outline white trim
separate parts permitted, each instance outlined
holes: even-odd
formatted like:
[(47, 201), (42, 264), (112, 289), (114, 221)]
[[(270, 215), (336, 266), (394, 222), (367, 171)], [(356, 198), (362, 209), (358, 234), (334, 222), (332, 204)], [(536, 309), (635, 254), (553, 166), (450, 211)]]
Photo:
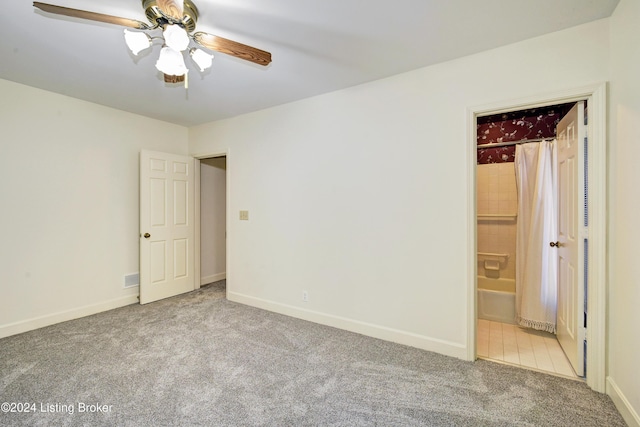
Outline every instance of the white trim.
[(206, 284), (211, 282), (206, 282), (202, 283), (201, 272), (201, 260), (200, 256), (201, 238), (201, 163), (200, 159), (194, 158), (194, 173), (195, 177), (194, 182), (194, 229), (195, 227), (194, 236), (194, 248), (193, 252), (194, 256), (194, 290), (199, 289), (202, 284)]
[(482, 106), (467, 108), (467, 197), (468, 203), (467, 218), (467, 269), (468, 273), (467, 294), (467, 360), (476, 360), (476, 277), (477, 273), (476, 252), (477, 243), (476, 230), (476, 117), (485, 115), (571, 102), (587, 99), (589, 114), (589, 153), (588, 168), (589, 190), (589, 250), (587, 336), (587, 383), (593, 390), (604, 393), (606, 388), (605, 382), (606, 362), (606, 291), (607, 287), (606, 274), (606, 202), (607, 198), (606, 153), (607, 142), (606, 133), (606, 106), (607, 83), (603, 82), (587, 86), (509, 101), (504, 101)]
[(207, 276), (201, 277), (200, 282), (200, 286), (226, 279), (226, 272), (221, 272), (223, 273), (219, 273)]
[(586, 335), (587, 343), (587, 384), (596, 391), (605, 393), (606, 373), (606, 316), (608, 277), (606, 268), (607, 250), (607, 124), (607, 86), (605, 82), (593, 89), (588, 105), (588, 136), (589, 140), (588, 167), (589, 198), (588, 211), (589, 218), (588, 239), (588, 276), (587, 327)]
[(466, 246), (467, 250), (467, 302), (467, 349), (466, 360), (473, 361), (477, 358), (477, 270), (477, 225), (476, 192), (477, 186), (476, 182), (477, 144), (477, 129), (476, 118), (478, 114), (476, 108), (467, 110), (467, 122), (468, 144), (473, 148), (472, 152), (467, 149), (467, 163), (466, 167), (467, 179), (467, 242)]
[(281, 314), (348, 331), (371, 337), (393, 342), (434, 352), (461, 359), (465, 359), (466, 353), (464, 345), (450, 341), (442, 340), (395, 329), (311, 310), (301, 308), (251, 296), (227, 291), (227, 299), (236, 302)]
[(231, 245), (232, 241), (231, 222), (232, 217), (231, 212), (231, 183), (231, 164), (230, 149), (227, 149), (225, 154), (226, 158), (226, 228), (225, 232), (226, 240), (226, 257), (225, 255), (226, 263), (225, 267), (226, 279), (226, 289), (228, 293), (231, 290), (232, 282), (230, 279), (231, 273)]
[(607, 377), (607, 393), (611, 398), (614, 404), (629, 427), (640, 427), (640, 417), (614, 381), (611, 377)]
[(0, 338), (3, 338), (63, 322), (76, 319), (125, 306), (139, 303), (138, 294), (133, 294), (124, 296), (114, 299), (67, 310), (21, 321), (0, 326)]

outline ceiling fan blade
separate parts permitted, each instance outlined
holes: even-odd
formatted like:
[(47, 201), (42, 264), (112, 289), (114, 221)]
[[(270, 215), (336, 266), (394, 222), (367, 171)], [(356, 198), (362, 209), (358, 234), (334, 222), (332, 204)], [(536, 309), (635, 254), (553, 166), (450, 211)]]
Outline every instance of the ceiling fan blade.
[(172, 18), (177, 21), (180, 22), (184, 19), (184, 4), (183, 0), (157, 0), (157, 4), (162, 13), (166, 16)]
[(271, 63), (271, 53), (246, 45), (227, 39), (202, 32), (197, 32), (193, 34), (193, 38), (197, 43), (206, 48), (242, 59), (250, 61), (260, 65), (265, 66)]
[(87, 11), (63, 7), (34, 1), (33, 6), (50, 13), (96, 21), (123, 26), (139, 29), (151, 29), (152, 27), (143, 22), (136, 20), (109, 15)]

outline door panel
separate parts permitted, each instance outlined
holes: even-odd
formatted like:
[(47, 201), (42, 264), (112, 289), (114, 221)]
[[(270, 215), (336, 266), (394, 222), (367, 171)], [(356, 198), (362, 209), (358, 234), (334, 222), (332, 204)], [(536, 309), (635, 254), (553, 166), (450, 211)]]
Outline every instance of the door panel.
[(560, 245), (557, 249), (559, 260), (557, 324), (557, 337), (564, 351), (577, 374), (584, 377), (584, 327), (583, 323), (584, 291), (584, 261), (582, 256), (584, 244), (581, 234), (583, 222), (580, 207), (584, 205), (584, 186), (583, 171), (584, 140), (586, 133), (584, 122), (584, 102), (579, 102), (559, 123), (557, 129), (558, 153), (558, 176), (559, 216), (558, 241)]
[(150, 265), (153, 265), (155, 267), (149, 272), (151, 273), (150, 282), (154, 284), (165, 281), (166, 277), (166, 245), (164, 241), (157, 241), (155, 242), (150, 242)]
[(151, 179), (149, 183), (150, 187), (150, 225), (157, 227), (164, 226), (166, 225), (166, 216), (165, 209), (166, 191), (165, 187), (166, 183), (164, 179)]
[(187, 217), (189, 211), (187, 207), (188, 202), (188, 198), (187, 194), (188, 190), (186, 181), (174, 181), (174, 196), (175, 200), (174, 205), (174, 225), (177, 226), (183, 226), (183, 227), (188, 225)]
[(188, 244), (186, 239), (174, 240), (174, 279), (182, 278), (187, 276), (187, 264), (189, 259), (188, 248)]
[(142, 304), (169, 297), (195, 289), (194, 236), (195, 229), (194, 220), (194, 184), (193, 159), (188, 157), (143, 150), (141, 154), (140, 211), (140, 300)]

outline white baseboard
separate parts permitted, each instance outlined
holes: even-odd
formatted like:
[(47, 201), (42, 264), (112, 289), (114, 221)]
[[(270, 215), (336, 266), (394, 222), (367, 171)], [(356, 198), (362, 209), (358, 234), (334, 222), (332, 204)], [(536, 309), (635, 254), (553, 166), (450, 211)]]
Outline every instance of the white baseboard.
[(227, 292), (227, 299), (236, 302), (278, 313), (297, 318), (349, 331), (376, 338), (426, 350), (465, 360), (467, 355), (467, 350), (464, 345), (448, 341), (428, 337), (417, 334), (360, 321), (292, 306), (237, 293)]
[(640, 427), (640, 417), (635, 409), (631, 405), (617, 385), (611, 377), (607, 377), (607, 394), (610, 396), (616, 407), (629, 427)]
[(219, 273), (203, 277), (201, 277), (200, 284), (201, 286), (222, 280), (226, 279), (226, 272), (221, 272), (223, 273)]
[(138, 295), (133, 294), (102, 302), (38, 317), (3, 325), (0, 325), (0, 338), (2, 338), (22, 333), (58, 323), (75, 319), (95, 314), (128, 305), (138, 303)]

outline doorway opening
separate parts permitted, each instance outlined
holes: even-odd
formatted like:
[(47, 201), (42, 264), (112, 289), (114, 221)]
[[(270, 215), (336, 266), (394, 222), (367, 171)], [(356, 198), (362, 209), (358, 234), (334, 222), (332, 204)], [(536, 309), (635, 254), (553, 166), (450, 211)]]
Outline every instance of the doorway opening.
[[(593, 390), (601, 392), (605, 391), (606, 273), (606, 182), (606, 83), (549, 94), (538, 95), (516, 101), (498, 103), (468, 109), (468, 142), (469, 200), (468, 223), (469, 230), (468, 259), (468, 332), (467, 336), (468, 360), (474, 360), (479, 356), (478, 340), (479, 334), (478, 321), (478, 291), (479, 271), (478, 246), (480, 202), (476, 197), (477, 179), (477, 128), (479, 119), (486, 116), (518, 111), (586, 101), (589, 107), (589, 125), (587, 131), (589, 157), (585, 166), (584, 177), (589, 183), (589, 201), (588, 210), (589, 226), (583, 237), (588, 240), (589, 250), (584, 252), (584, 264), (587, 266), (584, 283), (587, 295), (585, 320), (588, 325), (586, 332), (586, 340), (589, 344), (586, 349), (586, 382)], [(488, 260), (487, 266), (490, 271), (500, 268), (499, 263), (505, 259), (491, 257), (496, 254), (489, 253), (483, 261)]]
[[(557, 165), (557, 129), (569, 112), (577, 112), (577, 102), (477, 117), (477, 156), (476, 174), (478, 279), (477, 328), (477, 357), (573, 378), (584, 377), (584, 364), (570, 363), (564, 352), (577, 353), (571, 340), (559, 342), (556, 335), (556, 308), (558, 304), (558, 288), (557, 250), (548, 243), (558, 240), (557, 221)], [(569, 196), (563, 191), (562, 198)]]
[(196, 232), (196, 247), (200, 250), (197, 259), (200, 264), (195, 266), (198, 273), (196, 287), (202, 287), (215, 288), (215, 292), (226, 294), (227, 264), (227, 155), (209, 157), (196, 160), (196, 169), (199, 173), (198, 184), (196, 190), (196, 212), (199, 217), (196, 221), (198, 228)]
[(223, 282), (225, 298), (230, 283), (229, 254), (229, 156), (226, 151), (196, 157), (142, 150), (140, 157), (140, 303), (144, 304), (199, 289), (202, 285)]

